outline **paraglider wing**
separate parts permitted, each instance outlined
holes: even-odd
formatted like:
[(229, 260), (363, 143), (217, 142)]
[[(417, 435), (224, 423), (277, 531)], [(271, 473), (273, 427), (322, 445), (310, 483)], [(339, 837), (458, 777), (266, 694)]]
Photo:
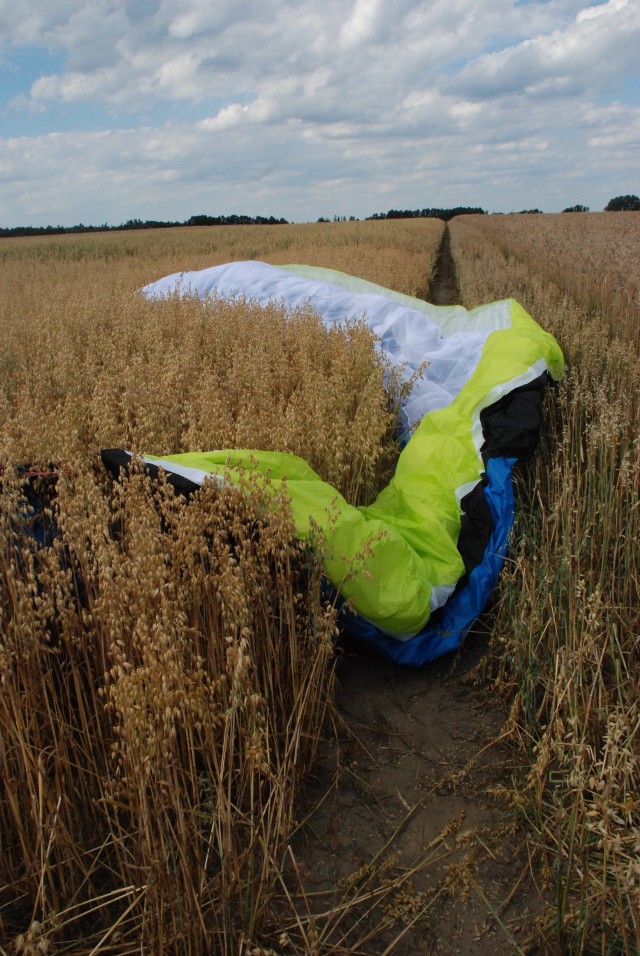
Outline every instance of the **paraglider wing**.
[[(278, 301), (290, 309), (311, 304), (327, 326), (362, 317), (379, 339), (379, 346), (399, 376), (414, 383), (402, 406), (400, 428), (408, 439), (400, 455), (393, 479), (370, 506), (352, 507), (299, 457), (285, 453), (240, 450), (144, 457), (147, 462), (196, 487), (210, 476), (234, 478), (234, 469), (251, 468), (268, 476), (275, 491), (285, 479), (297, 533), (305, 538), (313, 521), (328, 532), (325, 573), (349, 605), (344, 614), (345, 625), (352, 633), (395, 661), (418, 666), (458, 646), (491, 595), (503, 564), (514, 512), (511, 476), (515, 462), (535, 448), (540, 426), (540, 395), (550, 377), (557, 380), (563, 373), (563, 356), (556, 342), (513, 300), (495, 302), (468, 312), (460, 306), (439, 307), (338, 272), (299, 265), (278, 267), (254, 261), (231, 263), (198, 272), (174, 274), (145, 287), (142, 294), (150, 298), (184, 293), (227, 298), (243, 297), (263, 305)], [(128, 453), (112, 450), (102, 453), (106, 464), (116, 471)], [(369, 541), (366, 573), (352, 574)]]

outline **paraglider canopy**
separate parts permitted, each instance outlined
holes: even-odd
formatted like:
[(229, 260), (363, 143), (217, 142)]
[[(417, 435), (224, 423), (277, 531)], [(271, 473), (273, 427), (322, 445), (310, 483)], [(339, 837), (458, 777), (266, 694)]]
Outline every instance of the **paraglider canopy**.
[[(298, 265), (279, 267), (255, 261), (230, 263), (197, 272), (175, 273), (141, 290), (149, 298), (185, 294), (232, 299), (242, 297), (265, 306), (276, 301), (291, 309), (310, 304), (328, 327), (346, 320), (365, 318), (392, 368), (412, 386), (402, 404), (400, 425), (406, 440), (393, 479), (370, 506), (352, 507), (301, 459), (288, 453), (251, 450), (227, 450), (143, 456), (151, 469), (161, 468), (185, 491), (209, 479), (237, 481), (246, 467), (265, 477), (276, 492), (285, 481), (297, 534), (305, 538), (313, 522), (326, 530), (326, 575), (350, 606), (343, 619), (350, 631), (396, 661), (417, 666), (457, 646), (489, 599), (500, 573), (513, 520), (512, 470), (515, 462), (535, 448), (540, 426), (540, 393), (550, 379), (562, 376), (564, 358), (556, 342), (513, 299), (493, 303), (468, 312), (460, 306), (438, 307), (339, 272)], [(126, 450), (107, 450), (102, 459), (115, 472), (130, 459)]]

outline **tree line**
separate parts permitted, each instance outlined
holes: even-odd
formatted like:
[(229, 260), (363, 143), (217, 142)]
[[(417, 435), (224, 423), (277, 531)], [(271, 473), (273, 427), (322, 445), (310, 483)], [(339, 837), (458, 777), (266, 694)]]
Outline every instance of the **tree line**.
[(427, 208), (411, 210), (402, 210), (392, 209), (385, 213), (376, 213), (366, 218), (370, 220), (389, 219), (424, 218), (437, 218), (446, 221), (448, 221), (456, 216), (475, 214), (486, 214), (486, 210), (479, 207), (458, 206), (451, 208)]
[[(248, 225), (265, 225), (288, 224), (288, 220), (283, 218), (241, 215), (236, 214), (213, 216), (205, 214), (194, 215), (184, 221), (168, 221), (129, 219), (118, 225), (85, 225), (81, 223), (70, 227), (49, 225), (41, 227), (25, 226), (6, 228), (0, 227), (0, 237), (45, 236), (49, 235), (168, 228), (183, 226)], [(435, 218), (448, 221), (456, 216), (476, 214), (488, 214), (482, 207), (455, 206), (450, 208), (391, 209), (386, 212), (375, 213), (365, 218), (372, 220), (404, 219), (411, 218)], [(635, 195), (625, 195), (612, 198), (605, 207), (605, 211), (640, 211), (640, 198)], [(577, 204), (563, 210), (563, 212), (589, 212), (589, 206)], [(345, 222), (346, 216), (333, 216), (333, 222)], [(519, 211), (523, 213), (542, 213), (538, 208)], [(318, 223), (331, 221), (321, 216)], [(348, 221), (355, 221), (355, 216), (350, 216)]]
[[(392, 209), (387, 212), (376, 213), (366, 218), (370, 220), (414, 218), (436, 218), (448, 221), (456, 216), (476, 214), (487, 214), (487, 211), (479, 207), (458, 206), (450, 208), (429, 208), (410, 210), (404, 210)], [(635, 195), (625, 195), (612, 198), (605, 207), (605, 211), (640, 211), (640, 198)], [(564, 212), (589, 212), (589, 207), (582, 204), (576, 204), (562, 210)], [(542, 214), (542, 210), (538, 208), (518, 210), (523, 214)], [(334, 216), (334, 221), (338, 218)]]
[(50, 225), (42, 227), (22, 226), (7, 228), (0, 227), (0, 237), (42, 236), (64, 234), (169, 228), (184, 226), (237, 225), (264, 225), (287, 224), (287, 220), (283, 218), (241, 215), (215, 216), (202, 214), (192, 216), (183, 222), (174, 221), (143, 220), (138, 218), (130, 219), (118, 225), (112, 226), (107, 224), (97, 225), (86, 225), (82, 223), (68, 227), (60, 225), (54, 226)]
[(640, 198), (636, 195), (625, 195), (612, 198), (605, 208), (605, 211), (640, 211)]
[[(640, 199), (638, 196), (629, 194), (612, 198), (605, 207), (604, 211), (640, 211)], [(564, 209), (563, 212), (588, 212), (590, 207), (578, 204)]]

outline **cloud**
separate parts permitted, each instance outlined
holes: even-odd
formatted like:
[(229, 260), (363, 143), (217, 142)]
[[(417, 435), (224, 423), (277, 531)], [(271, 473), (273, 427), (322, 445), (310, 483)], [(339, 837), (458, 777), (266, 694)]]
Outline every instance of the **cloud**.
[[(320, 6), (313, 0), (254, 0), (242, 5), (233, 0), (140, 0), (117, 4), (65, 0), (46, 6), (35, 0), (23, 0), (18, 16), (0, 15), (7, 41), (38, 43), (66, 52), (67, 68), (62, 74), (48, 74), (33, 82), (29, 97), (36, 106), (52, 109), (58, 104), (90, 101), (114, 108), (143, 111), (166, 102), (216, 106), (211, 120), (221, 128), (239, 123), (271, 122), (275, 115), (286, 115), (293, 120), (327, 122), (358, 117), (373, 123), (386, 114), (393, 116), (409, 95), (452, 94), (452, 102), (521, 93), (545, 97), (578, 94), (585, 88), (595, 89), (634, 64), (637, 49), (640, 5), (618, 0), (587, 8), (573, 0), (517, 5), (511, 0), (486, 0), (481, 6), (474, 0), (355, 0), (351, 4), (330, 0)], [(487, 45), (500, 48), (487, 53)]]
[(598, 4), (598, 5), (581, 10), (578, 14), (576, 19), (578, 23), (595, 18), (615, 14), (624, 8), (629, 5), (629, 0), (608, 0), (608, 2)]
[(215, 0), (55, 0), (21, 0), (20, 6), (0, 0), (0, 71), (20, 49), (46, 48), (57, 56), (5, 106), (4, 119), (26, 134), (0, 140), (4, 188), (0, 202), (13, 221), (49, 221), (66, 199), (68, 219), (185, 218), (196, 210), (245, 211), (304, 218), (335, 212), (363, 215), (376, 209), (378, 196), (399, 207), (466, 203), (500, 208), (503, 203), (546, 207), (596, 199), (561, 195), (564, 182), (576, 183), (576, 168), (594, 193), (601, 189), (609, 148), (616, 163), (632, 163), (630, 146), (621, 140), (611, 105), (635, 71), (640, 38), (640, 4), (635, 0), (610, 0), (593, 7), (583, 0), (518, 3), (514, 0), (343, 0)]
[[(190, 40), (201, 35), (212, 35), (219, 34), (232, 24), (254, 17), (258, 11), (258, 4), (251, 2), (239, 3), (235, 0), (216, 0), (215, 4), (207, 0), (192, 0), (192, 2), (179, 6), (171, 16), (168, 26), (168, 35), (178, 40)], [(169, 5), (164, 4), (166, 9), (170, 9)]]
[(380, 23), (383, 7), (382, 0), (356, 0), (352, 13), (340, 29), (338, 40), (340, 46), (347, 49), (355, 47), (374, 38)]
[(562, 29), (528, 38), (514, 45), (473, 59), (463, 67), (451, 84), (451, 89), (481, 98), (515, 93), (545, 96), (560, 93), (573, 95), (609, 89), (618, 77), (637, 68), (637, 52), (640, 47), (640, 5), (623, 0), (610, 0), (606, 4), (580, 11), (573, 21)]

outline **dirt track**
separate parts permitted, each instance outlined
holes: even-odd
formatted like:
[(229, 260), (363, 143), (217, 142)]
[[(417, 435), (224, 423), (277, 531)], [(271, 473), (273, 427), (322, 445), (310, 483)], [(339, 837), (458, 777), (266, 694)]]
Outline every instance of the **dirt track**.
[[(522, 836), (514, 835), (507, 807), (489, 792), (509, 778), (511, 758), (508, 749), (497, 742), (506, 716), (501, 705), (491, 701), (467, 679), (487, 647), (487, 623), (479, 622), (477, 632), (469, 634), (461, 650), (419, 670), (405, 669), (361, 651), (346, 648), (338, 665), (337, 724), (323, 743), (319, 759), (305, 793), (308, 818), (295, 837), (293, 849), (305, 891), (312, 896), (312, 912), (323, 912), (342, 898), (346, 887), (354, 883), (353, 874), (379, 854), (377, 861), (391, 861), (383, 874), (366, 885), (370, 890), (386, 878), (397, 878), (421, 860), (420, 869), (387, 902), (385, 911), (397, 917), (394, 928), (377, 931), (358, 948), (337, 950), (365, 954), (492, 954), (498, 956), (521, 951), (508, 936), (519, 922), (526, 928), (526, 905), (536, 907), (537, 897), (523, 882), (510, 900), (510, 894), (527, 868)], [(458, 298), (446, 230), (430, 300), (435, 304), (454, 304)], [(337, 944), (349, 920), (345, 917), (332, 939)], [(407, 930), (391, 950), (387, 948), (404, 926)], [(363, 917), (362, 926), (373, 925), (373, 917)], [(348, 937), (350, 947), (359, 936)]]

